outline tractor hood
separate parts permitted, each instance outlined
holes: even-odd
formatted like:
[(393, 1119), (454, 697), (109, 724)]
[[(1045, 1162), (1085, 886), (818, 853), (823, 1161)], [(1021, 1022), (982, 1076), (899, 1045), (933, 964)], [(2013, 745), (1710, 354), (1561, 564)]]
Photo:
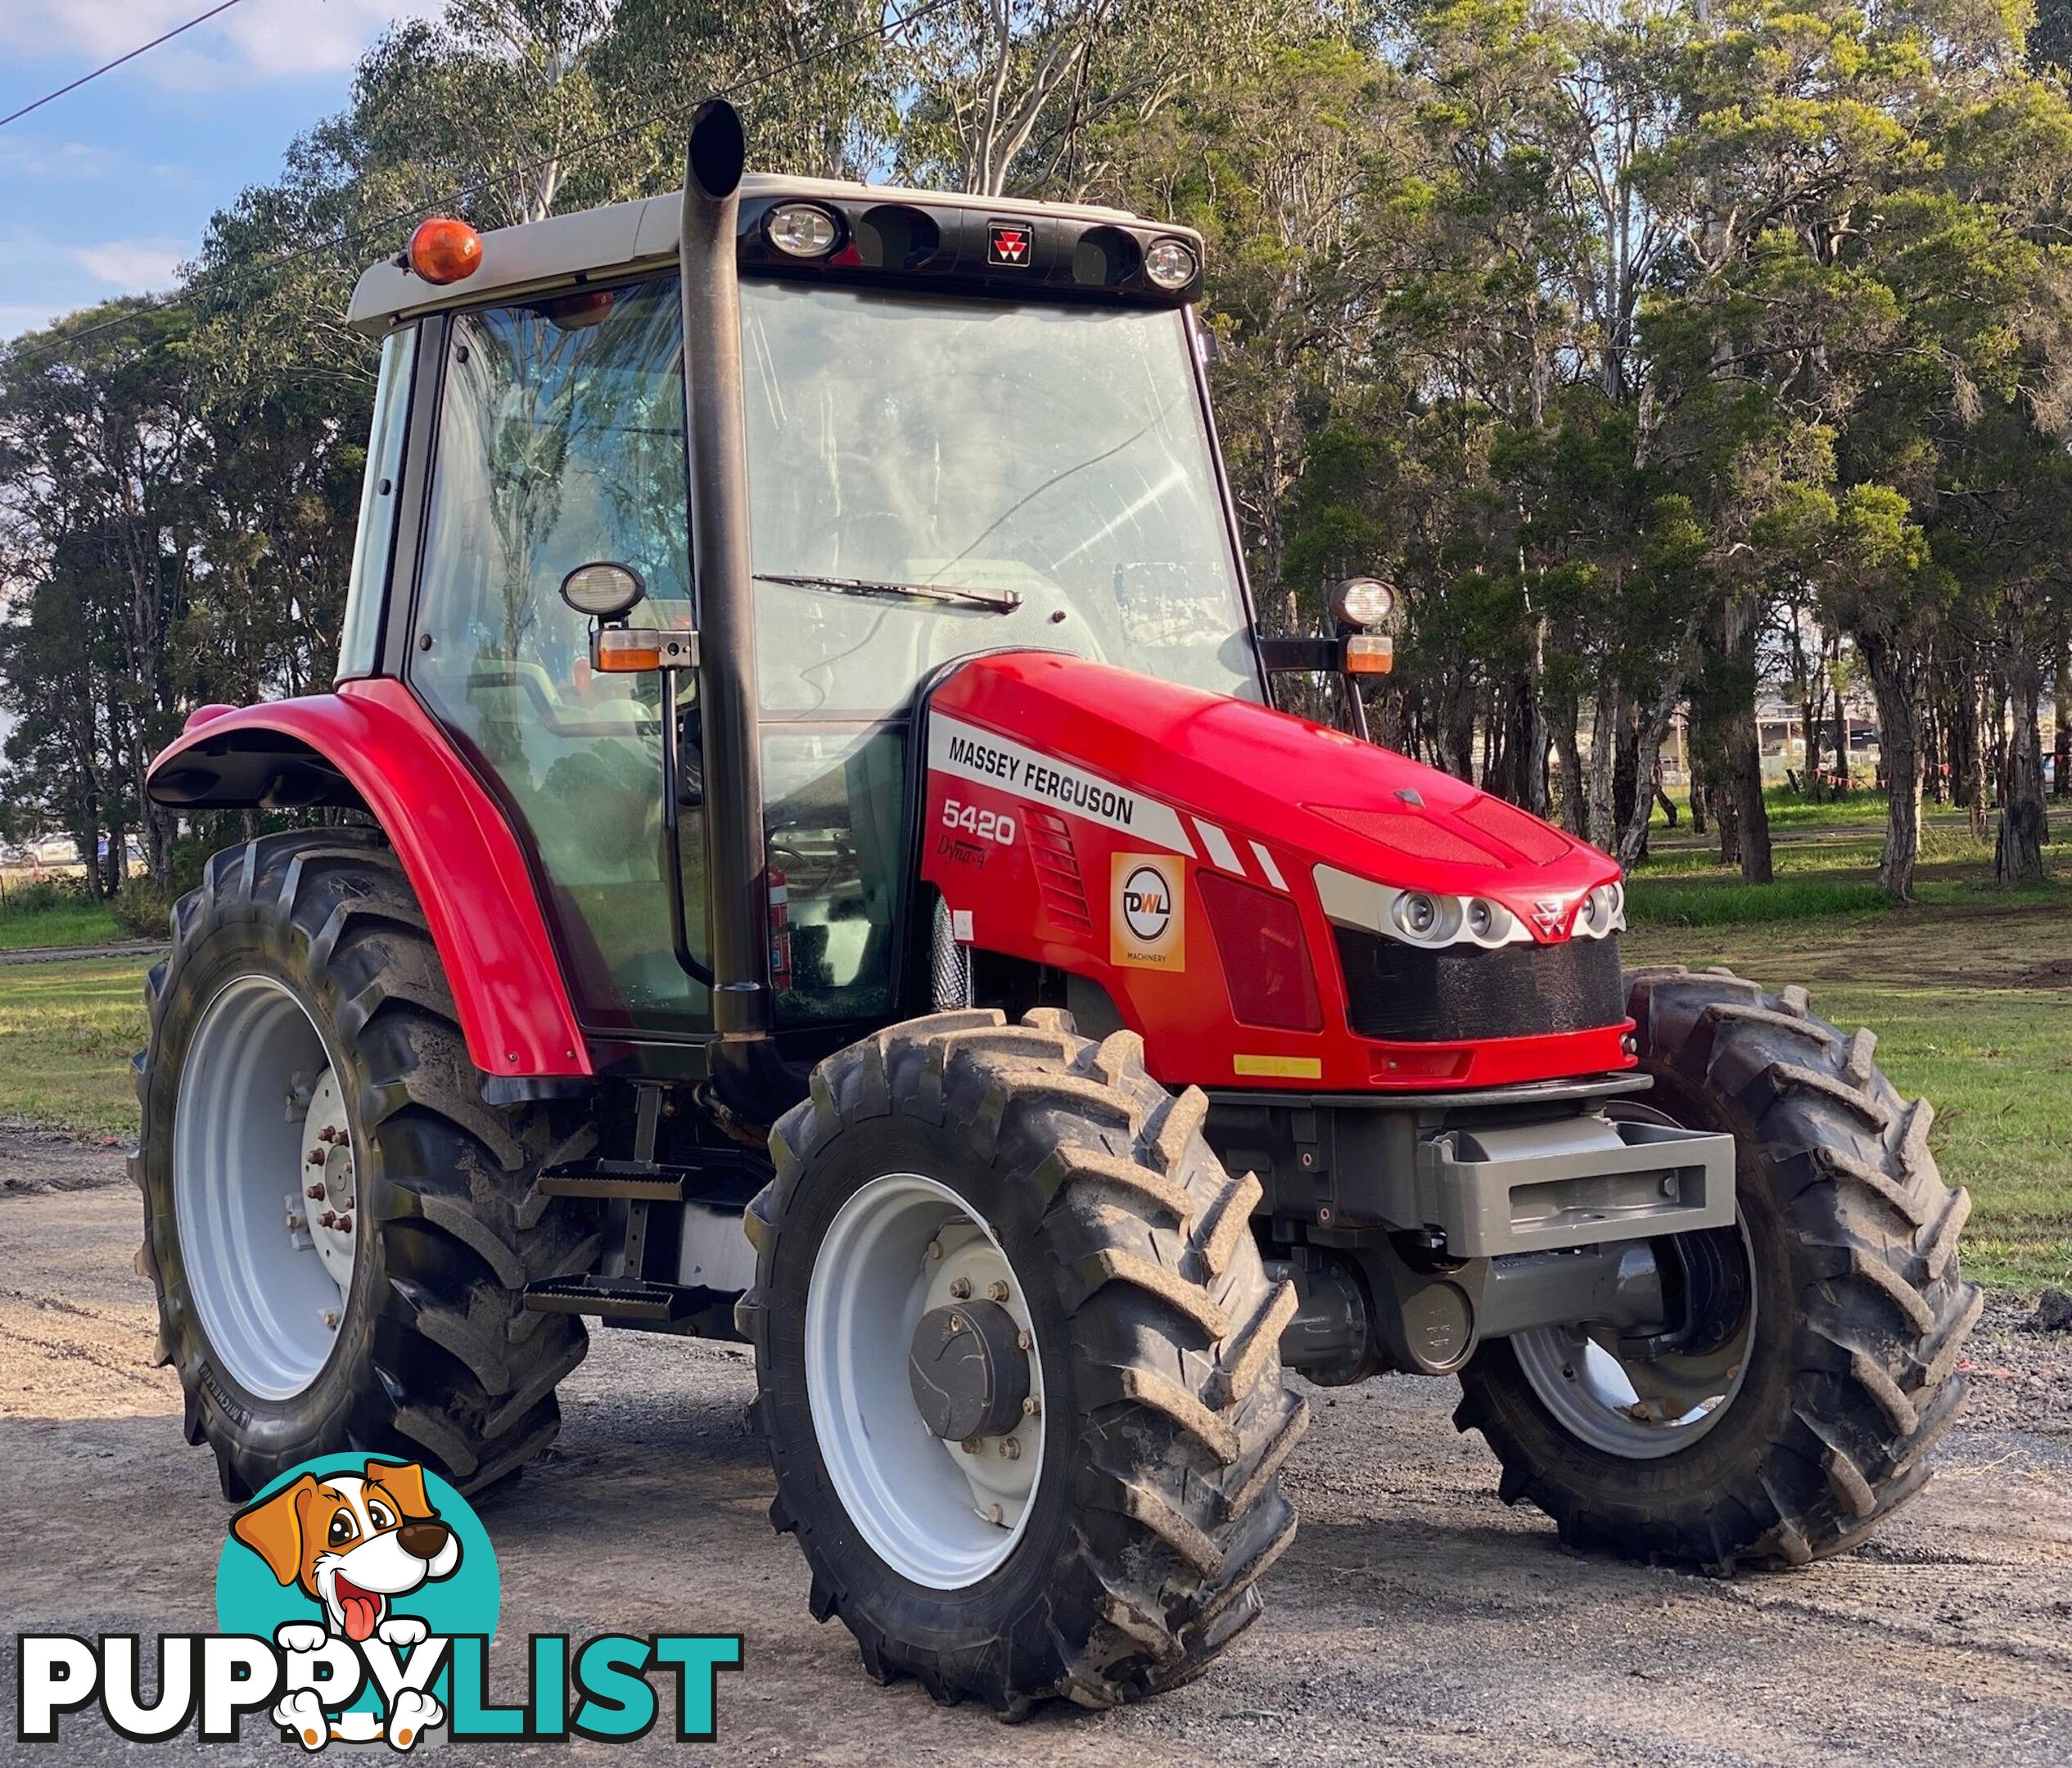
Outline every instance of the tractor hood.
[(1170, 684), (1065, 655), (1021, 652), (977, 658), (951, 668), (926, 697), (922, 877), (938, 892), (950, 940), (1063, 973), (1066, 999), (1084, 1027), (1134, 1030), (1162, 1083), (1343, 1093), (1498, 1086), (1605, 1074), (1634, 1062), (1616, 938), (1618, 866), (1607, 856), (1469, 785), (1327, 728), (1247, 701)]
[[(1108, 809), (1126, 832), (1253, 877), (1316, 872), (1319, 866), (1396, 889), (1488, 898), (1505, 905), (1542, 945), (1567, 939), (1582, 899), (1620, 873), (1611, 857), (1465, 782), (1329, 728), (1248, 701), (1173, 685), (1063, 654), (1020, 652), (973, 659), (943, 682), (931, 701), (931, 764), (961, 769), (942, 722), (946, 718), (1009, 740), (966, 763), (1009, 792), (1039, 801), (1052, 796), (1066, 813), (1103, 785), (1113, 789)], [(1068, 764), (1077, 778), (1000, 778), (1027, 751)]]

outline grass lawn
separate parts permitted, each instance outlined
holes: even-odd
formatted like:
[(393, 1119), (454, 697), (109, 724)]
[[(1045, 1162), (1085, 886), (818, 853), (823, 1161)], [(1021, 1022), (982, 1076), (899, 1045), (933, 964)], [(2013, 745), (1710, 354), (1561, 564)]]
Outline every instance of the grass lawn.
[(0, 896), (0, 951), (111, 943), (133, 936), (124, 931), (107, 904), (90, 902), (82, 898), (26, 912), (16, 909), (7, 897)]
[(129, 1062), (147, 1035), (142, 982), (150, 960), (133, 958), (0, 965), (0, 1116), (97, 1135), (130, 1138), (136, 1131), (136, 1107)]

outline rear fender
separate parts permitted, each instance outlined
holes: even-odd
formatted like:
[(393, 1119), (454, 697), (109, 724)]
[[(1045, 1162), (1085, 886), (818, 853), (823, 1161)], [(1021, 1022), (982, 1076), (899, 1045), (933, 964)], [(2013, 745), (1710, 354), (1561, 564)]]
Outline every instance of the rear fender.
[(152, 801), (177, 810), (345, 807), (364, 809), (388, 837), (420, 901), (448, 979), (472, 1058), (487, 1075), (515, 1077), (589, 1076), (593, 1067), (535, 894), (526, 858), (501, 810), (408, 689), (392, 679), (345, 683), (337, 692), (241, 708), (203, 706), (153, 764), (148, 785)]

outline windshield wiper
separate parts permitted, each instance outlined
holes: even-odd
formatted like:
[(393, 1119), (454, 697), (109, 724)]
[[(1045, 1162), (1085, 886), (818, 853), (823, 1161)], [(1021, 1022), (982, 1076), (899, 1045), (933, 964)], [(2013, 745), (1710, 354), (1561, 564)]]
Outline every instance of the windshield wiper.
[(1000, 613), (1013, 612), (1023, 604), (1019, 593), (961, 586), (800, 574), (755, 573), (756, 580), (794, 587), (825, 589), (839, 593), (867, 597), (892, 597), (977, 606)]

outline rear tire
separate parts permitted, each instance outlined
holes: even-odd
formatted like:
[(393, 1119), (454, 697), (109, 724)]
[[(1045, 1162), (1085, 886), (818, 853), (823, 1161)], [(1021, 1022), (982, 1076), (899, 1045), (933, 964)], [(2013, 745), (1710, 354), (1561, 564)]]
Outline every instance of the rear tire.
[[(896, 1026), (826, 1060), (815, 1073), (812, 1098), (785, 1116), (770, 1140), (779, 1175), (752, 1205), (747, 1224), (758, 1248), (757, 1282), (737, 1316), (756, 1348), (760, 1393), (752, 1412), (778, 1478), (772, 1522), (797, 1537), (812, 1571), (812, 1612), (849, 1626), (867, 1671), (881, 1682), (910, 1673), (945, 1703), (973, 1695), (1011, 1718), (1051, 1695), (1101, 1708), (1169, 1688), (1195, 1675), (1260, 1612), (1255, 1582), (1291, 1539), (1295, 1521), (1277, 1473), (1307, 1420), (1303, 1402), (1281, 1382), (1277, 1342), (1295, 1297), (1266, 1279), (1248, 1224), (1257, 1181), (1230, 1177), (1199, 1136), (1207, 1102), (1194, 1089), (1174, 1098), (1145, 1073), (1136, 1035), (1120, 1031), (1098, 1045), (1076, 1035), (1068, 1015), (1042, 1009), (1011, 1028), (997, 1011), (945, 1013)], [(822, 1450), (809, 1382), (811, 1285), (838, 1283), (815, 1259), (846, 1205), (890, 1175), (914, 1175), (949, 1191), (994, 1240), (1025, 1301), (1042, 1387), (1040, 1468), (1014, 1539), (929, 1586), (901, 1574), (864, 1539), (871, 1524), (848, 1510)], [(881, 1422), (887, 1433), (929, 1427), (892, 1406)], [(837, 1464), (850, 1470), (855, 1452), (837, 1438)], [(905, 1342), (884, 1344), (881, 1355), (905, 1362)], [(929, 1442), (955, 1466), (957, 1445)], [(819, 1396), (824, 1429), (837, 1401)]]
[[(421, 909), (385, 841), (372, 832), (337, 828), (272, 835), (212, 856), (202, 885), (174, 909), (172, 954), (149, 975), (150, 1044), (137, 1061), (143, 1130), (130, 1170), (145, 1198), (145, 1236), (137, 1265), (159, 1292), (159, 1361), (175, 1366), (183, 1387), (187, 1439), (213, 1447), (224, 1495), (239, 1502), (309, 1457), (350, 1450), (396, 1455), (425, 1464), (469, 1493), (504, 1482), (548, 1446), (560, 1426), (555, 1387), (585, 1355), (587, 1335), (573, 1317), (523, 1311), (518, 1297), (526, 1282), (586, 1270), (598, 1242), (579, 1206), (536, 1194), (531, 1184), (542, 1165), (580, 1152), (594, 1134), (579, 1121), (557, 1125), (544, 1106), (487, 1104)], [(350, 1263), (288, 1268), (269, 1295), (202, 1293), (196, 1284), (235, 1285), (238, 1261), (214, 1258), (180, 1211), (210, 1175), (190, 1174), (183, 1189), (179, 1125), (192, 1048), (214, 1004), (232, 990), (291, 999), (334, 1079), (350, 1147)], [(253, 1126), (266, 1131), (269, 1158), (254, 1166), (257, 1196), (238, 1231), (290, 1237), (282, 1212), (311, 1177), (291, 1148), (273, 1175), (272, 1100), (252, 1100)], [(239, 1333), (227, 1324), (255, 1306), (262, 1326), (286, 1313), (335, 1315), (335, 1342), (278, 1369), (256, 1360), (265, 1330)], [(281, 1066), (262, 1048), (243, 1055), (211, 1039), (211, 1066), (264, 1079)], [(237, 1095), (196, 1077), (195, 1097), (217, 1105)], [(297, 1035), (306, 1030), (284, 1004), (272, 1023)], [(236, 1189), (219, 1191), (226, 1211), (242, 1210)], [(225, 1343), (212, 1343), (204, 1314), (217, 1319)]]
[(1542, 1399), (1510, 1341), (1487, 1343), (1464, 1371), (1457, 1427), (1480, 1430), (1503, 1465), (1501, 1495), (1508, 1504), (1528, 1499), (1553, 1518), (1567, 1545), (1730, 1572), (1742, 1565), (1799, 1566), (1854, 1546), (1927, 1482), (1929, 1450), (1956, 1416), (1966, 1384), (1957, 1361), (1983, 1298), (1957, 1272), (1957, 1243), (1970, 1201), (1942, 1182), (1926, 1142), (1932, 1112), (1925, 1100), (1906, 1104), (1871, 1062), (1872, 1035), (1847, 1035), (1809, 1013), (1803, 989), (1771, 994), (1722, 970), (1696, 975), (1678, 967), (1630, 972), (1628, 1013), (1636, 1023), (1641, 1066), (1656, 1078), (1650, 1098), (1686, 1126), (1732, 1134), (1738, 1147), (1737, 1188), (1756, 1303), (1746, 1365), (1736, 1387), (1686, 1447), (1663, 1455), (1622, 1455), (1580, 1439)]

